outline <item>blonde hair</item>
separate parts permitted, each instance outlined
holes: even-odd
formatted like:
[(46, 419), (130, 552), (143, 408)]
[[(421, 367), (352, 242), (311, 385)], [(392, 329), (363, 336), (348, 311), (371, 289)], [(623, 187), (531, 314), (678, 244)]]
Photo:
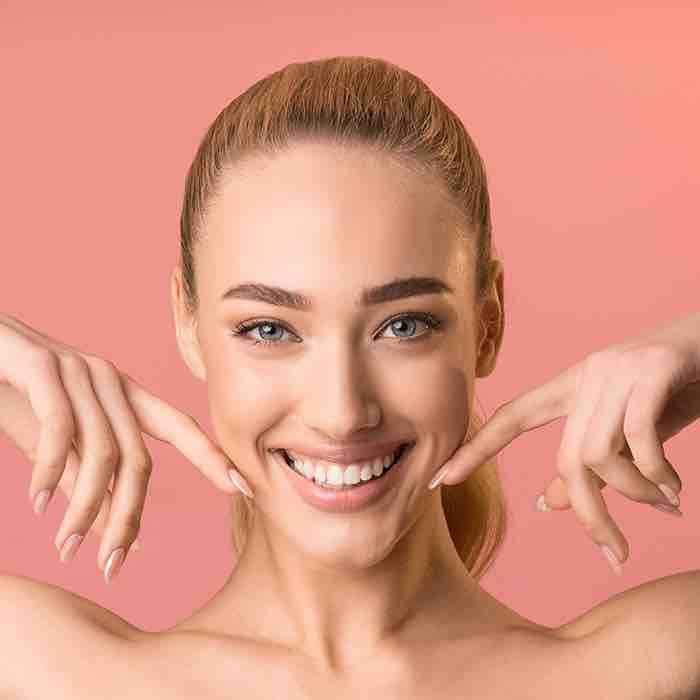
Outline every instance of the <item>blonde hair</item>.
[[(291, 64), (259, 80), (228, 104), (218, 115), (204, 135), (187, 174), (180, 222), (181, 234), (181, 262), (185, 301), (191, 313), (195, 313), (198, 305), (193, 252), (205, 229), (207, 211), (216, 202), (223, 177), (246, 158), (262, 154), (276, 154), (304, 140), (360, 145), (376, 149), (436, 178), (449, 194), (448, 202), (460, 216), (465, 243), (474, 247), (476, 264), (474, 298), (480, 301), (489, 289), (492, 248), (490, 205), (485, 168), (477, 149), (459, 118), (415, 75), (382, 59), (359, 56), (343, 56)], [(506, 532), (506, 508), (495, 459), (478, 467), (461, 484), (441, 486), (441, 499), (453, 544), (472, 577), (478, 580), (493, 562)], [(243, 550), (255, 513), (255, 503), (241, 494), (232, 497), (232, 542), (239, 555)], [(484, 421), (473, 413), (465, 441), (479, 429)]]

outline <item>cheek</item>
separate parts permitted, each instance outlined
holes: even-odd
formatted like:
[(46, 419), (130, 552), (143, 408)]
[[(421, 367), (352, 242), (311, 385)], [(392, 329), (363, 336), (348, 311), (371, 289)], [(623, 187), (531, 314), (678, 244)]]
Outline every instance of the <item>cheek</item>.
[[(416, 430), (418, 434), (438, 436), (438, 445), (455, 449), (463, 437), (470, 417), (474, 379), (465, 366), (457, 366), (447, 357), (426, 356), (403, 362), (393, 362), (391, 368), (380, 372), (374, 389), (388, 420), (399, 420)], [(230, 456), (232, 450), (248, 449), (251, 436), (261, 435), (276, 421), (284, 419), (284, 413), (290, 409), (289, 401), (296, 392), (289, 386), (309, 386), (305, 377), (290, 377), (288, 367), (276, 375), (272, 367), (261, 381), (260, 367), (254, 363), (247, 365), (231, 356), (221, 363), (209, 363), (207, 382), (210, 414), (218, 442)], [(312, 423), (314, 417), (306, 416)]]
[(406, 406), (407, 416), (419, 432), (438, 436), (439, 444), (448, 444), (456, 448), (466, 431), (469, 421), (472, 402), (473, 383), (465, 367), (451, 365), (446, 362), (431, 362), (411, 373), (411, 378), (406, 378), (401, 389), (401, 406)]
[[(250, 450), (256, 451), (256, 445), (250, 442), (266, 431), (275, 417), (275, 408), (280, 406), (280, 384), (271, 377), (262, 380), (259, 372), (230, 357), (227, 362), (208, 367), (207, 383), (209, 410), (217, 440), (228, 456), (235, 462), (237, 454), (242, 461), (242, 455)], [(255, 455), (246, 456), (255, 459)]]

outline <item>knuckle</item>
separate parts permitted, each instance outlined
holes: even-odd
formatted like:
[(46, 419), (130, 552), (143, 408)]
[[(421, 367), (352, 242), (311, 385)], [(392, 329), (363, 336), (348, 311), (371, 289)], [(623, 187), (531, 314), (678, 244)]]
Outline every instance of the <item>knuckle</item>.
[(500, 405), (492, 415), (490, 421), (496, 419), (504, 425), (508, 426), (508, 432), (513, 433), (513, 437), (524, 430), (525, 426), (525, 417), (523, 416), (522, 405), (519, 396)]
[(603, 351), (595, 351), (588, 354), (585, 359), (585, 364), (588, 366), (594, 366), (600, 363), (603, 355)]
[(101, 375), (111, 375), (117, 371), (117, 370), (114, 364), (108, 360), (99, 356), (88, 354), (83, 354), (82, 356), (91, 370)]
[(136, 473), (148, 476), (152, 473), (153, 465), (152, 459), (149, 453), (145, 452), (140, 454), (132, 460), (130, 462), (130, 466)]
[(573, 473), (574, 467), (574, 463), (569, 454), (561, 448), (557, 451), (556, 462), (556, 467), (558, 475), (565, 481)]
[(105, 439), (96, 441), (90, 452), (92, 459), (100, 465), (107, 465), (111, 468), (115, 467), (119, 461), (120, 457), (120, 452), (113, 439)]
[(600, 466), (604, 464), (611, 452), (607, 445), (596, 443), (590, 443), (592, 444), (587, 444), (582, 448), (581, 459), (583, 464), (587, 466)]
[(610, 529), (616, 529), (612, 520), (608, 514), (605, 512), (597, 516), (598, 515), (584, 516), (579, 514), (579, 519), (584, 530), (596, 543), (605, 543), (609, 538)]
[[(654, 459), (646, 463), (635, 463), (635, 465), (642, 475), (649, 481), (656, 484), (668, 482), (669, 469), (666, 461), (659, 462), (658, 460)], [(671, 482), (675, 483), (675, 478), (672, 478)]]
[(137, 536), (141, 528), (141, 513), (137, 512), (129, 512), (122, 523), (123, 530), (127, 535), (129, 539), (135, 539)]
[(584, 530), (594, 539), (599, 535), (602, 529), (600, 523), (594, 519), (578, 514), (579, 519)]
[(49, 476), (52, 481), (58, 481), (61, 477), (65, 469), (65, 464), (63, 463), (53, 461), (53, 462), (43, 464), (41, 467), (42, 473)]
[(50, 412), (48, 420), (50, 420), (55, 432), (67, 441), (75, 434), (76, 429), (75, 418), (69, 401), (66, 406), (58, 406)]
[(51, 349), (40, 345), (32, 344), (27, 353), (27, 360), (31, 368), (41, 370), (53, 370), (57, 367), (58, 359), (55, 354)]
[(628, 413), (625, 417), (623, 424), (623, 433), (628, 440), (642, 437), (648, 430), (648, 422), (641, 417), (632, 414), (629, 410)]
[(585, 360), (585, 365), (587, 369), (596, 371), (595, 370), (608, 363), (619, 354), (618, 351), (607, 348), (608, 349), (598, 350), (593, 352), (588, 355)]
[(187, 423), (195, 425), (199, 425), (196, 419), (192, 414), (185, 412), (182, 413), (183, 417)]
[(608, 376), (612, 378), (638, 375), (642, 364), (637, 349), (621, 348), (613, 347), (597, 351), (587, 357), (585, 367), (586, 373)]
[(640, 357), (637, 350), (633, 350), (617, 351), (614, 358), (615, 368), (618, 373), (635, 373), (639, 371), (641, 362), (640, 361)]
[(52, 402), (46, 417), (46, 421), (53, 437), (63, 443), (70, 443), (76, 432), (76, 423), (71, 402), (66, 396), (63, 400)]
[(683, 361), (683, 354), (678, 348), (668, 344), (657, 343), (645, 347), (640, 351), (644, 360), (656, 366), (663, 367), (676, 366)]
[(183, 425), (186, 430), (191, 430), (192, 428), (199, 429), (199, 424), (195, 418), (195, 417), (188, 413), (181, 410), (179, 416), (180, 421)]
[(103, 497), (98, 497), (100, 498), (90, 500), (80, 506), (81, 517), (85, 519), (85, 521), (92, 523), (97, 517), (101, 509)]
[(77, 376), (88, 372), (88, 364), (82, 356), (74, 352), (60, 351), (57, 353), (61, 365), (66, 374), (72, 376)]
[(498, 415), (500, 416), (505, 415), (511, 412), (514, 404), (514, 399), (511, 399), (498, 406), (498, 408), (494, 411), (493, 415)]

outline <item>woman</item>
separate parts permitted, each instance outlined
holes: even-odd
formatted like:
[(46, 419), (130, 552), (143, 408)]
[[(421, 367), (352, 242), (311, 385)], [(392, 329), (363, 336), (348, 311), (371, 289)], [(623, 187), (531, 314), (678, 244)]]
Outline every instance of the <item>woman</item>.
[[(85, 599), (23, 577), (4, 576), (1, 615), (26, 629), (22, 646), (4, 632), (2, 686), (18, 696), (79, 698), (129, 693), (176, 697), (390, 697), (692, 697), (700, 672), (690, 620), (700, 624), (700, 582), (695, 571), (629, 590), (559, 629), (535, 624), (488, 594), (477, 584), (502, 542), (506, 513), (493, 457), (520, 432), (568, 414), (557, 479), (546, 492), (555, 507), (573, 507), (596, 542), (627, 558), (626, 542), (604, 507), (600, 490), (607, 482), (636, 501), (670, 506), (660, 485), (680, 491), (680, 478), (649, 438), (627, 445), (614, 428), (643, 366), (667, 389), (659, 419), (665, 439), (700, 416), (700, 313), (638, 341), (597, 353), (547, 384), (503, 406), (481, 432), (473, 408), (475, 380), (493, 372), (504, 330), (503, 267), (492, 255), (489, 197), (482, 160), (459, 119), (416, 76), (378, 59), (343, 57), (288, 66), (253, 85), (222, 111), (206, 133), (188, 174), (181, 221), (181, 261), (172, 274), (171, 294), (178, 344), (185, 363), (207, 387), (218, 446), (211, 445), (188, 417), (168, 406), (102, 360), (47, 338), (12, 317), (4, 318), (4, 416), (3, 431), (36, 462), (29, 497), (61, 487), (72, 499), (55, 541), (66, 561), (95, 522), (103, 535), (98, 560), (108, 582), (117, 572), (138, 531), (151, 464), (140, 431), (174, 443), (223, 490), (230, 457), (239, 491), (231, 494), (237, 563), (228, 580), (206, 605), (168, 630), (147, 633)], [(628, 388), (593, 415), (610, 377)], [(27, 395), (42, 424), (29, 429), (28, 410)], [(664, 610), (663, 637), (648, 624)], [(673, 596), (683, 596), (684, 605), (667, 606)], [(74, 652), (91, 645), (90, 660)], [(649, 664), (649, 650), (663, 656)]]

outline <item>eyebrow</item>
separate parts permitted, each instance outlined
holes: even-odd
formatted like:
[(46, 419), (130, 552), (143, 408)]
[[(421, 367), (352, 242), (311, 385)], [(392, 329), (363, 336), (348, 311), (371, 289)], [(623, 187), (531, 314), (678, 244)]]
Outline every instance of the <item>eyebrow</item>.
[[(435, 277), (413, 276), (404, 278), (398, 278), (378, 286), (363, 288), (356, 306), (370, 306), (421, 295), (449, 293), (454, 294), (452, 287), (442, 280)], [(222, 301), (234, 298), (261, 302), (277, 306), (287, 307), (295, 310), (309, 311), (314, 308), (312, 299), (300, 292), (254, 282), (245, 282), (229, 288), (221, 297)]]

